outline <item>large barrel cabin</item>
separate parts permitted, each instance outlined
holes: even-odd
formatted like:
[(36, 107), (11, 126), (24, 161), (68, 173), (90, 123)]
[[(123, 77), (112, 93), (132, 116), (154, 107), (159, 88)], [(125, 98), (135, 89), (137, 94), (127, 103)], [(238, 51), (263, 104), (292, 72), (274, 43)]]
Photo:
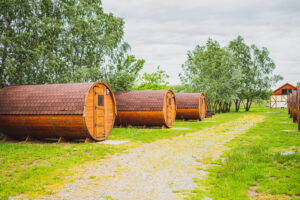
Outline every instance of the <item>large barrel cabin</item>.
[(146, 127), (149, 126), (153, 126), (172, 127), (175, 120), (176, 114), (176, 104), (175, 93), (170, 89), (168, 90), (139, 91), (123, 91), (115, 93), (117, 104), (117, 115), (115, 125), (126, 126), (130, 125), (135, 126), (142, 126)]
[(177, 95), (176, 93), (177, 111), (176, 117), (177, 119), (188, 120), (198, 120), (202, 121), (205, 117), (206, 111), (206, 103), (204, 93), (178, 93)]
[(0, 91), (0, 132), (3, 132), (7, 138), (19, 139), (26, 138), (26, 141), (33, 139), (52, 138), (59, 138), (59, 142), (76, 139), (85, 139), (86, 142), (94, 140), (99, 141), (106, 140), (113, 127), (116, 114), (116, 101), (112, 90), (105, 82), (99, 81), (98, 82), (82, 83), (56, 84), (37, 85), (7, 86)]

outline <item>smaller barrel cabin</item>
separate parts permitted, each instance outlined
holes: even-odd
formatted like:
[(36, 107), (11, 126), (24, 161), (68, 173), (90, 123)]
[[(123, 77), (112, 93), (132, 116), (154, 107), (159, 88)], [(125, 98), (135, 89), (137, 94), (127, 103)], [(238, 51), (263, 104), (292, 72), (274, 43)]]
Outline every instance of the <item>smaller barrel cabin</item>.
[(297, 103), (298, 95), (297, 91), (293, 91), (292, 93), (291, 100), (291, 111), (293, 122), (297, 122), (297, 114), (298, 116)]
[(292, 93), (289, 93), (287, 97), (287, 100), (288, 114), (291, 116), (289, 117), (293, 117), (291, 115), (291, 106), (292, 98), (291, 100), (292, 96)]
[(297, 94), (297, 100), (296, 104), (297, 108), (297, 119), (298, 127), (298, 131), (300, 131), (300, 86), (297, 86), (297, 92), (298, 96)]
[(296, 87), (288, 83), (285, 84), (272, 92), (272, 95), (270, 97), (270, 108), (286, 108), (288, 107), (287, 102), (288, 94), (290, 94), (297, 89)]
[(84, 139), (88, 142), (93, 140), (97, 141), (106, 140), (114, 125), (116, 113), (116, 101), (112, 89), (105, 82), (99, 81), (98, 82), (84, 83), (55, 84), (37, 85), (7, 86), (0, 91), (0, 132), (3, 132), (7, 138), (21, 139), (26, 137), (26, 141), (34, 139), (51, 138), (59, 138), (59, 142), (76, 139)]
[(176, 102), (175, 93), (170, 89), (168, 90), (139, 91), (124, 91), (115, 93), (117, 104), (117, 115), (115, 125), (124, 126), (132, 125), (133, 126), (142, 126), (146, 127), (149, 126), (153, 126), (172, 127), (175, 120), (176, 114)]
[(206, 113), (206, 103), (204, 93), (178, 93), (177, 95), (176, 93), (177, 111), (176, 117), (177, 119), (188, 120), (198, 120), (202, 121), (205, 117)]

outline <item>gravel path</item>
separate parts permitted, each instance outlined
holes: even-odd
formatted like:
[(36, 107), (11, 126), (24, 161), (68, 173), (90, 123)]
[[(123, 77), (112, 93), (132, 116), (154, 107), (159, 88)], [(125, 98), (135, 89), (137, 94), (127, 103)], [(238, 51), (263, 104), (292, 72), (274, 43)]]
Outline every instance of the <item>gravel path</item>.
[(80, 180), (65, 185), (63, 190), (52, 196), (44, 197), (46, 199), (92, 199), (102, 200), (107, 199), (130, 200), (161, 200), (184, 199), (183, 192), (193, 190), (198, 184), (194, 182), (194, 178), (202, 179), (206, 176), (206, 172), (196, 169), (197, 167), (206, 168), (210, 167), (202, 159), (209, 158), (217, 159), (226, 148), (224, 144), (247, 130), (258, 122), (264, 119), (255, 115), (248, 115), (237, 120), (226, 123), (198, 132), (176, 137), (166, 140), (161, 140), (148, 144), (144, 144), (139, 147), (133, 149), (129, 149), (128, 153), (114, 156), (100, 161), (87, 167)]

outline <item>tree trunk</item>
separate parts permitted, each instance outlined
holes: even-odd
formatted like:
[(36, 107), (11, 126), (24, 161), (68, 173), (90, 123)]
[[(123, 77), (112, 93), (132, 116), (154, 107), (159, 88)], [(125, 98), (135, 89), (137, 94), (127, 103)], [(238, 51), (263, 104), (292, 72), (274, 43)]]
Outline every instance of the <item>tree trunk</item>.
[(227, 108), (227, 112), (230, 112), (231, 107), (232, 103), (231, 101), (230, 101)]
[(247, 99), (247, 101), (245, 110), (247, 113), (250, 109), (252, 103), (252, 99)]
[(235, 100), (234, 104), (235, 102), (235, 108), (236, 112), (239, 112), (241, 101), (239, 100)]

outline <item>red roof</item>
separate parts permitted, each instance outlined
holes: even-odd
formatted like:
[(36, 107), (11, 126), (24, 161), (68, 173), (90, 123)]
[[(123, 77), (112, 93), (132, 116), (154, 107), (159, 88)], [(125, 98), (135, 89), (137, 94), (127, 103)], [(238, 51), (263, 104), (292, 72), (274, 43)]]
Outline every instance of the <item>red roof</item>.
[(74, 114), (79, 115), (83, 114), (84, 110), (85, 97), (92, 86), (93, 86), (94, 82), (89, 83), (80, 83), (58, 84), (34, 85), (10, 86), (3, 88), (0, 92), (0, 115), (51, 115), (49, 114), (58, 115), (69, 115)]
[(298, 89), (294, 86), (288, 83), (285, 84), (273, 91), (273, 93), (274, 93), (286, 86), (289, 86), (294, 90)]
[(168, 90), (155, 90), (151, 91), (129, 91), (115, 92), (115, 94), (117, 105), (117, 110), (124, 111), (136, 111), (157, 110), (163, 110), (164, 100)]
[(177, 108), (180, 109), (196, 108), (200, 108), (199, 107), (200, 96), (204, 94), (202, 93), (177, 93), (176, 96)]

